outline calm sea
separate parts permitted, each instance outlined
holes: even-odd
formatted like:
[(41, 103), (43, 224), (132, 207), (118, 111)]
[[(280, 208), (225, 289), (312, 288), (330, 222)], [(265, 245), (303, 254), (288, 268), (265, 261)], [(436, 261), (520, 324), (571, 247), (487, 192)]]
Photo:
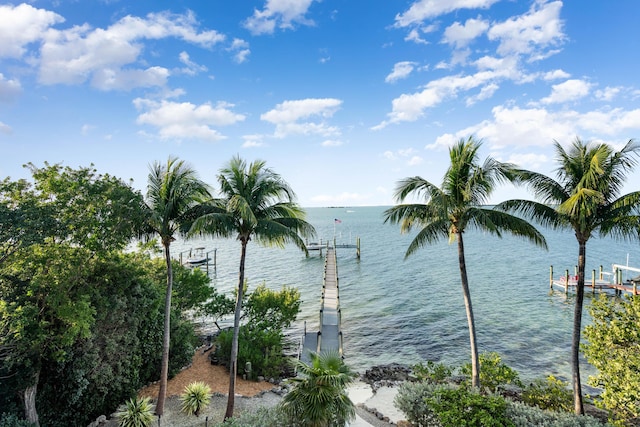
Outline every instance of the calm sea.
[[(405, 260), (404, 255), (413, 235), (400, 234), (399, 226), (382, 223), (384, 207), (353, 207), (349, 208), (308, 208), (307, 220), (316, 227), (319, 239), (333, 239), (335, 233), (337, 243), (355, 243), (356, 236), (361, 239), (361, 258), (357, 259), (355, 249), (337, 249), (345, 359), (352, 369), (362, 372), (371, 366), (393, 362), (411, 364), (426, 360), (459, 365), (469, 360), (469, 339), (457, 259), (457, 246), (446, 241), (424, 248)], [(549, 289), (549, 267), (553, 264), (556, 276), (568, 269), (573, 274), (578, 249), (574, 233), (544, 231), (550, 251), (544, 251), (525, 241), (508, 236), (501, 239), (475, 231), (465, 233), (465, 251), (480, 352), (497, 351), (508, 365), (518, 370), (524, 379), (554, 375), (570, 379), (570, 346), (573, 311), (573, 296)], [(301, 336), (305, 321), (309, 330), (317, 330), (322, 281), (323, 259), (316, 253), (307, 258), (296, 247), (266, 248), (250, 241), (246, 263), (246, 277), (251, 288), (263, 283), (274, 289), (287, 285), (299, 288), (303, 301), (302, 310), (292, 336)], [(216, 248), (217, 268), (210, 271), (213, 285), (223, 292), (232, 292), (237, 283), (240, 245), (236, 240), (195, 239), (171, 245), (174, 255), (193, 247)], [(594, 237), (587, 244), (587, 278), (602, 265), (609, 272), (613, 263), (640, 267), (640, 249), (637, 243), (621, 243)], [(584, 379), (595, 371), (584, 363), (582, 371)], [(585, 307), (590, 304), (591, 293), (586, 291)], [(586, 312), (583, 324), (590, 322)]]

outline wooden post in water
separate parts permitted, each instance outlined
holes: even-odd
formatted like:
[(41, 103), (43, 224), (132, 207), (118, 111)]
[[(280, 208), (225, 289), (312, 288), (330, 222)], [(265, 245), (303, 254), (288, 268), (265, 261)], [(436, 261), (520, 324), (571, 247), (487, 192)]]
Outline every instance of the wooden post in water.
[(567, 268), (565, 271), (565, 294), (568, 294), (569, 280), (569, 271)]
[(356, 255), (357, 259), (360, 259), (361, 254), (360, 245), (360, 238), (358, 237), (356, 237)]
[(599, 280), (603, 280), (603, 267), (601, 264), (599, 267)]
[(550, 281), (550, 289), (554, 288), (553, 287), (553, 265), (551, 265), (550, 268), (549, 283)]
[(596, 271), (594, 268), (592, 271), (592, 293), (595, 294), (596, 280)]
[(574, 267), (574, 276), (578, 276), (578, 267), (576, 264)]

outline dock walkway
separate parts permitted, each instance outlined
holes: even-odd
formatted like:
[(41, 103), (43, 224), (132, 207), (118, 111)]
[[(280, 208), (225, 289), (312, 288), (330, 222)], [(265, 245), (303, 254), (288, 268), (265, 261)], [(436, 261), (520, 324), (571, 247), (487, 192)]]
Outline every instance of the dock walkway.
[(321, 303), (319, 315), (319, 332), (309, 332), (305, 330), (302, 346), (301, 360), (306, 363), (310, 362), (309, 352), (319, 353), (333, 351), (337, 351), (341, 356), (343, 351), (342, 347), (341, 314), (339, 300), (339, 283), (335, 248), (328, 246), (326, 254), (324, 270)]

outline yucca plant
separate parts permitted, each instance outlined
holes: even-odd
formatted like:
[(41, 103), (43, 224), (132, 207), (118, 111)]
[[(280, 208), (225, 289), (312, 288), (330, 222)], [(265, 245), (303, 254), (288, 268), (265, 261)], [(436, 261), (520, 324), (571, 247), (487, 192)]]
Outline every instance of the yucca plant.
[(203, 382), (194, 382), (186, 386), (180, 398), (182, 402), (182, 411), (190, 415), (194, 414), (198, 417), (201, 409), (209, 405), (212, 395), (210, 387)]
[(120, 412), (116, 413), (116, 417), (119, 421), (119, 427), (150, 427), (154, 418), (153, 410), (154, 412), (154, 406), (151, 402), (150, 398), (146, 397), (142, 398), (130, 398), (124, 405), (120, 407)]

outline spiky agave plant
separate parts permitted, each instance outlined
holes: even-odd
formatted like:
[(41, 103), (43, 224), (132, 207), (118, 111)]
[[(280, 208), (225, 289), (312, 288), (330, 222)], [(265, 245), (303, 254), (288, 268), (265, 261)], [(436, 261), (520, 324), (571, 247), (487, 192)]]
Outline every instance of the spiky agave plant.
[(182, 411), (190, 415), (194, 415), (199, 416), (201, 409), (209, 405), (212, 395), (210, 387), (203, 382), (193, 382), (186, 386), (180, 398), (182, 403)]
[(154, 405), (151, 403), (151, 399), (147, 397), (141, 398), (130, 398), (124, 405), (120, 407), (120, 411), (116, 413), (116, 418), (119, 420), (117, 424), (121, 427), (150, 427), (154, 418)]

